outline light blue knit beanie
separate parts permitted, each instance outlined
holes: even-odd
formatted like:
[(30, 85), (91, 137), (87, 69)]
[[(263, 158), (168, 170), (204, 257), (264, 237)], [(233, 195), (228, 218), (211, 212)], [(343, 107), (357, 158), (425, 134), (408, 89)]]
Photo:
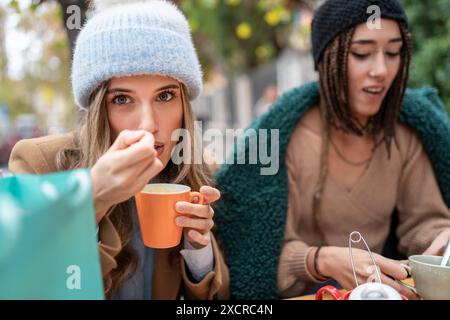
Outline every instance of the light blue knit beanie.
[(96, 0), (97, 12), (86, 22), (77, 39), (74, 52), (71, 77), (74, 97), (77, 104), (80, 108), (87, 109), (90, 95), (101, 83), (115, 77), (146, 74), (154, 74), (172, 77), (185, 84), (188, 90), (187, 94), (190, 100), (194, 100), (199, 94), (202, 88), (202, 71), (192, 40), (188, 23), (185, 17), (174, 4), (162, 0), (133, 1), (125, 0), (121, 1), (113, 0)]

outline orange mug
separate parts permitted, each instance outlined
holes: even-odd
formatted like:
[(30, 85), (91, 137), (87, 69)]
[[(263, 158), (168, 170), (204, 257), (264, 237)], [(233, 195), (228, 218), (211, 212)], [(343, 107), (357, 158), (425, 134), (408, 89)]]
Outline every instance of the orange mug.
[(204, 196), (198, 192), (191, 192), (191, 187), (178, 184), (156, 183), (154, 184), (147, 184), (144, 189), (135, 195), (139, 223), (144, 244), (148, 247), (155, 248), (169, 248), (177, 246), (181, 240), (183, 228), (176, 225), (175, 219), (179, 214), (175, 208), (175, 204), (180, 201), (193, 202), (196, 197), (198, 200), (194, 203), (204, 204)]

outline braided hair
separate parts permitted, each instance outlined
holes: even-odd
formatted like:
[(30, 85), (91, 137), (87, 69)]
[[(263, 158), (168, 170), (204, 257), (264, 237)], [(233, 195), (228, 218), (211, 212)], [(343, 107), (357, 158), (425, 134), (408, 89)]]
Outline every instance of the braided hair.
[[(384, 99), (378, 113), (369, 119), (365, 127), (360, 124), (352, 113), (349, 107), (349, 92), (347, 72), (348, 68), (348, 57), (352, 38), (356, 27), (351, 28), (337, 36), (327, 47), (318, 66), (321, 99), (320, 106), (322, 126), (322, 147), (319, 176), (315, 189), (313, 204), (313, 212), (315, 221), (323, 243), (326, 244), (325, 236), (318, 226), (318, 214), (321, 195), (323, 191), (328, 171), (328, 160), (331, 126), (345, 132), (363, 136), (366, 132), (375, 142), (375, 148), (384, 141), (389, 157), (392, 139), (398, 148), (395, 132), (395, 127), (407, 84), (409, 73), (409, 67), (412, 55), (412, 39), (411, 34), (403, 23), (399, 23), (403, 44), (400, 54), (401, 58), (399, 70)], [(382, 140), (377, 143), (375, 138), (382, 132)]]

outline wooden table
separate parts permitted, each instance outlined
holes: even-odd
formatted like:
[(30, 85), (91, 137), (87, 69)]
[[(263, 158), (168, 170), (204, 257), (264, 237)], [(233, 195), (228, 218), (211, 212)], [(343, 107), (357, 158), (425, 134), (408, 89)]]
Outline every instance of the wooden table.
[[(306, 296), (301, 296), (288, 299), (286, 300), (315, 300), (315, 295), (304, 295)], [(404, 283), (409, 285), (414, 286), (414, 282), (412, 278), (409, 278), (403, 281)], [(330, 296), (329, 295), (325, 295), (324, 298), (324, 300), (332, 300)], [(345, 290), (340, 290), (341, 295), (344, 295), (347, 291)]]

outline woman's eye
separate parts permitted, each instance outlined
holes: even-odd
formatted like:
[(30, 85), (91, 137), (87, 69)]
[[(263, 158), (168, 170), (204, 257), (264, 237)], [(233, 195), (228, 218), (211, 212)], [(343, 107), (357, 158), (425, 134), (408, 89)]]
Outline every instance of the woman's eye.
[(119, 96), (117, 96), (113, 98), (112, 102), (115, 104), (121, 105), (126, 104), (130, 102), (130, 100), (127, 96), (121, 95)]
[(166, 91), (161, 93), (160, 93), (157, 98), (157, 101), (160, 101), (167, 102), (173, 99), (175, 95), (174, 92)]
[(355, 52), (351, 52), (352, 55), (356, 58), (361, 60), (366, 58), (370, 56), (370, 54), (364, 54)]
[(386, 52), (386, 55), (390, 57), (395, 57), (400, 55), (400, 52)]

